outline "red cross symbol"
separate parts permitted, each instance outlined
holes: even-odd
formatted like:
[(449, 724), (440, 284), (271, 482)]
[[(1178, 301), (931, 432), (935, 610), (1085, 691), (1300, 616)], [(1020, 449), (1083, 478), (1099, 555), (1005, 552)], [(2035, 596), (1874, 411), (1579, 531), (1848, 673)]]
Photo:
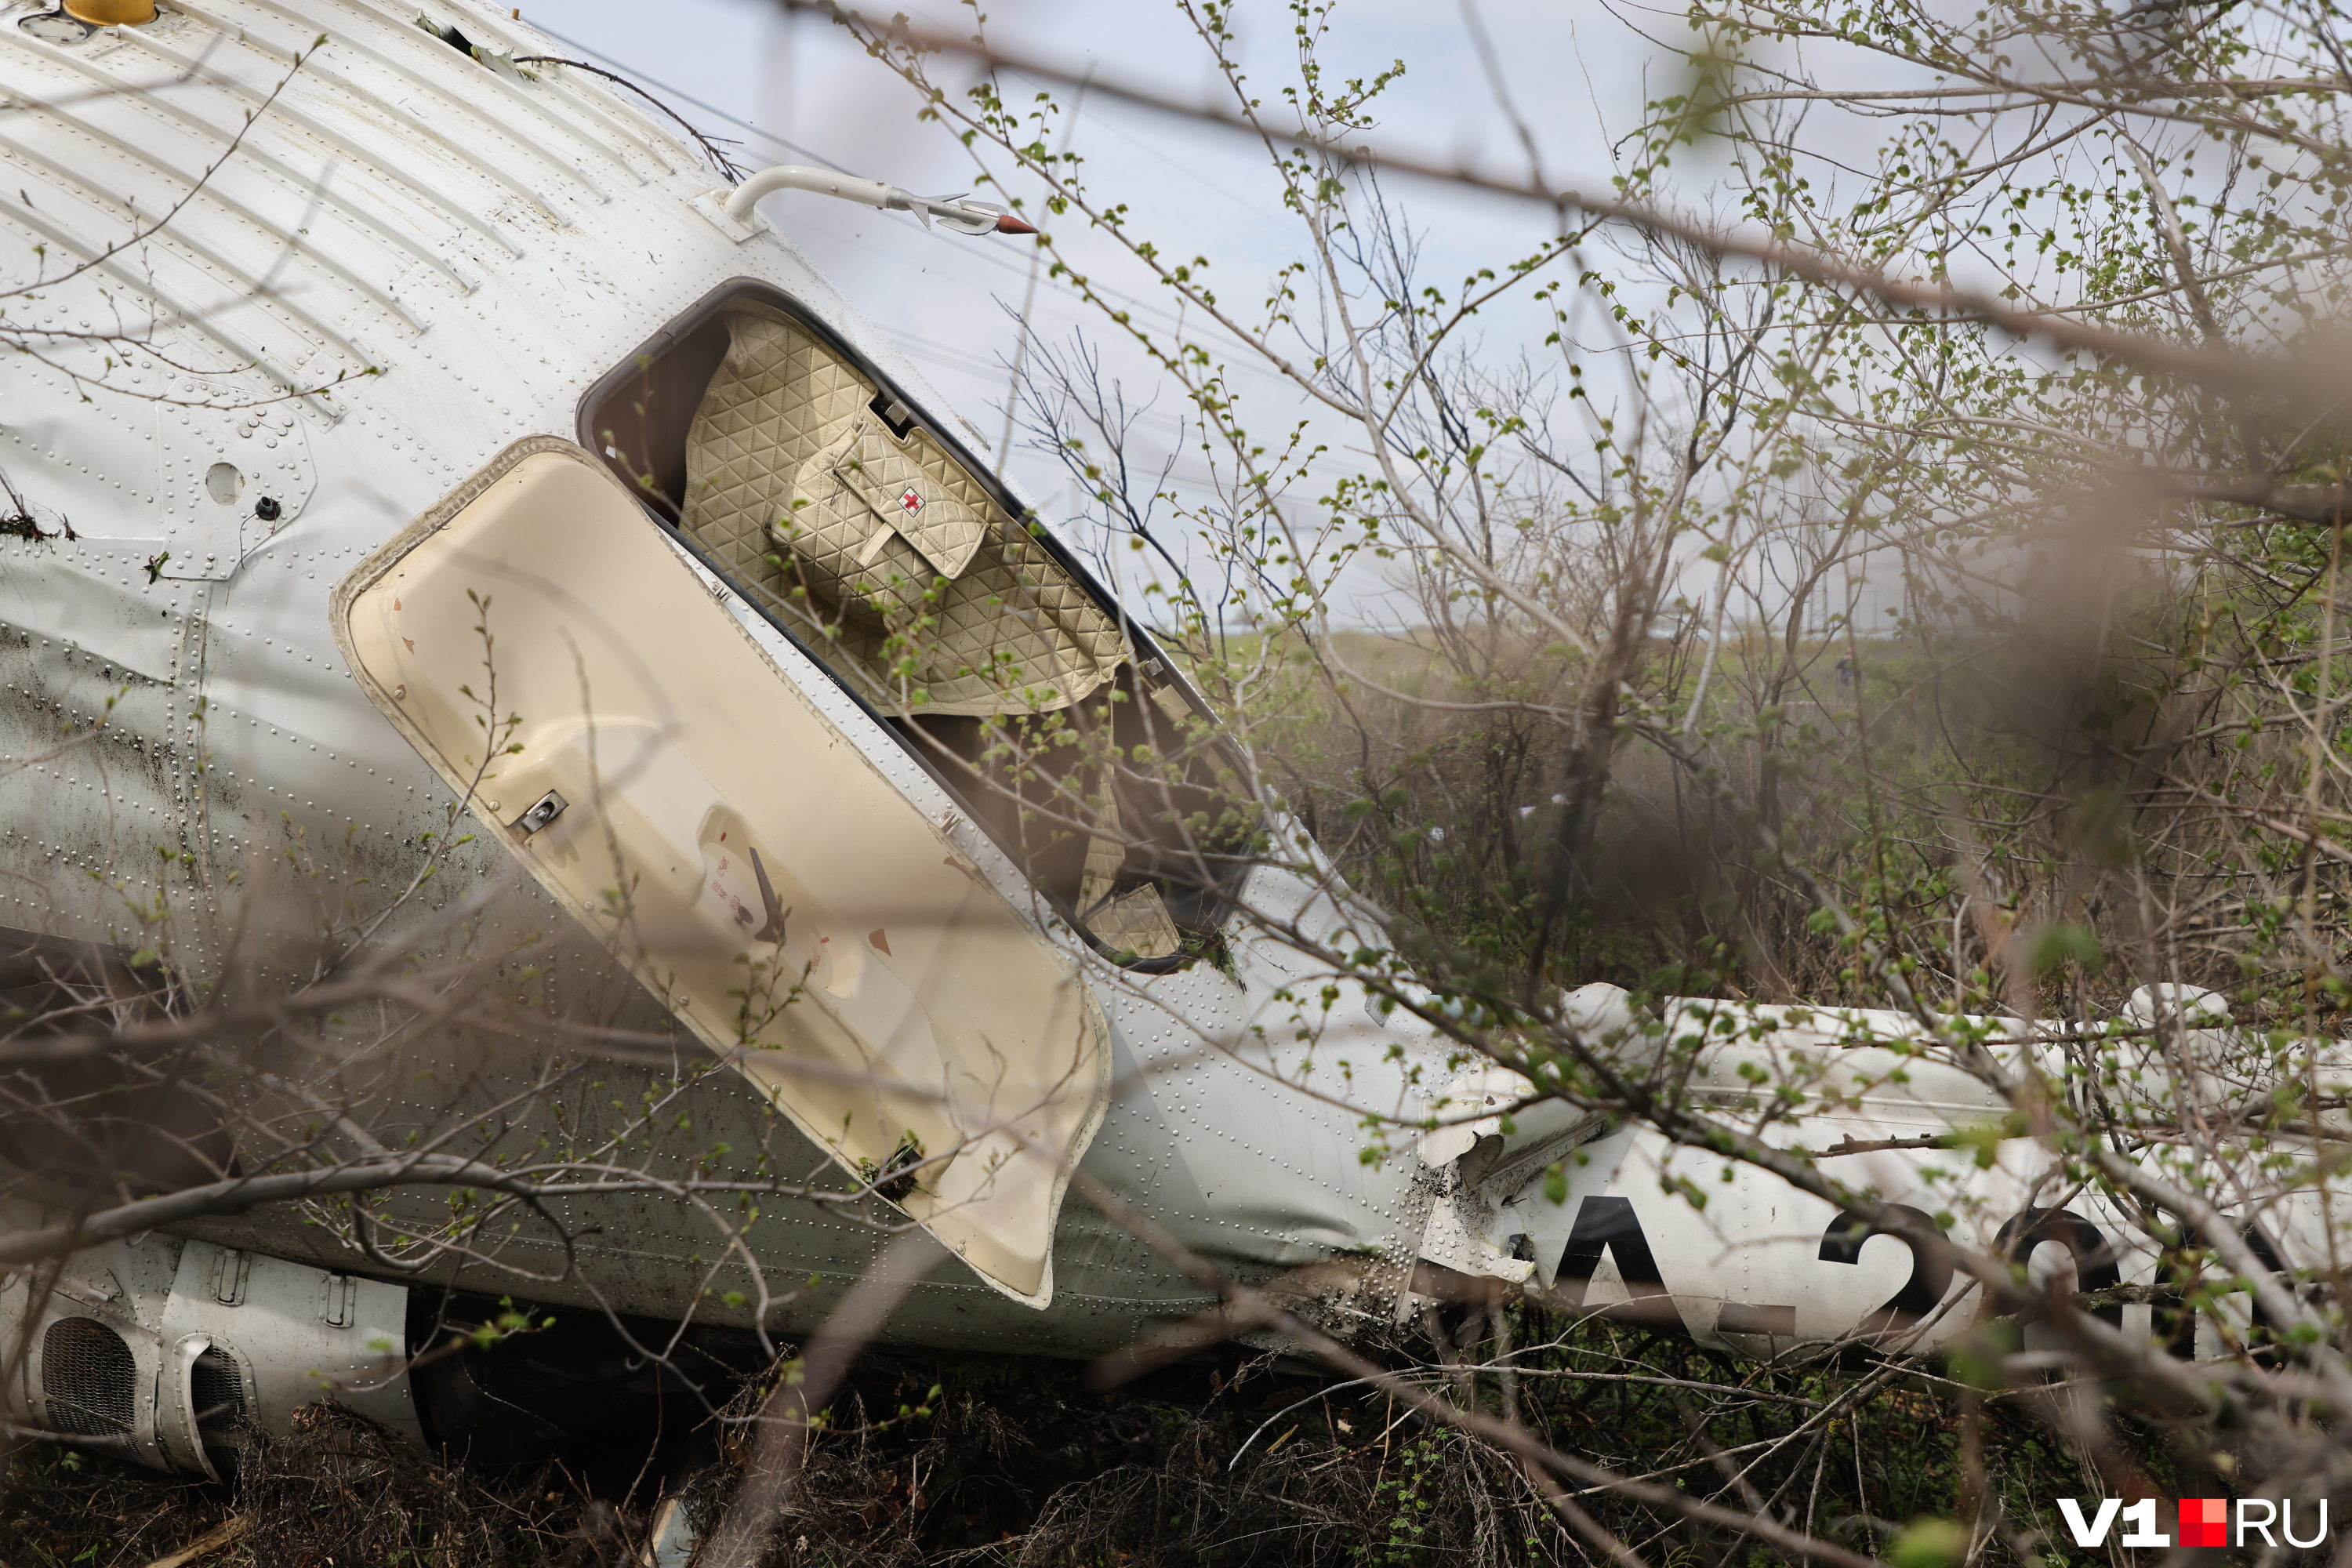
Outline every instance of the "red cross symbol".
[(925, 504), (923, 499), (913, 488), (909, 487), (898, 498), (902, 508), (909, 514), (919, 513)]

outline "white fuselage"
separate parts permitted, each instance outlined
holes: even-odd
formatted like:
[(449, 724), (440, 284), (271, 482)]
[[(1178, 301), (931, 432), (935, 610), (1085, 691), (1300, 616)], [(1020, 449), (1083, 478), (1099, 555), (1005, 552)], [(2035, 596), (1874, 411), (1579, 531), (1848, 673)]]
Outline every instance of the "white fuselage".
[[(569, 919), (484, 836), (442, 848), (456, 797), (353, 679), (330, 626), (331, 595), (356, 567), (499, 452), (532, 436), (575, 439), (587, 390), (696, 300), (739, 277), (775, 288), (949, 421), (919, 377), (767, 224), (725, 217), (726, 184), (673, 128), (604, 84), (550, 67), (518, 75), (462, 52), (390, 0), (173, 0), (155, 22), (56, 44), (24, 32), (25, 4), (0, 12), (0, 333), (25, 348), (0, 365), (0, 466), (26, 510), (0, 540), (0, 927), (157, 951), (198, 989), (250, 965), (292, 973), (338, 942), (511, 945)], [(1502, 1186), (1466, 1179), (1456, 1157), (1365, 1160), (1360, 1106), (1414, 1114), (1446, 1068), (1429, 1030), (1283, 942), (1236, 926), (1233, 963), (1140, 976), (1065, 942), (1108, 1023), (1114, 1093), (1084, 1168), (1203, 1257), (1257, 1278), (1342, 1253), (1369, 1260), (1383, 1311), (1416, 1259), (1559, 1288), (1597, 1307), (1659, 1285), (1654, 1315), (1727, 1347), (1766, 1353), (1846, 1332), (1907, 1283), (1899, 1241), (1824, 1254), (1828, 1205), (1629, 1131), (1515, 1168), (1508, 1147), (1479, 1152)], [(762, 1310), (710, 1227), (681, 1205), (635, 1197), (567, 1210), (576, 1247), (526, 1226), (432, 1274), (495, 1294), (742, 1324)], [(947, 1261), (916, 1290), (892, 1331), (915, 1342), (1077, 1354), (1109, 1349), (1213, 1298), (1086, 1202), (1062, 1208), (1050, 1305), (1023, 1306)], [(655, 1095), (677, 1160), (725, 1142), (747, 1168), (817, 1173), (825, 1160), (732, 1076), (672, 1093), (657, 1065), (600, 1069), (567, 1113), (600, 1116)], [(877, 1254), (881, 1233), (830, 1208), (780, 1202), (749, 1229), (781, 1329), (809, 1325)], [(1940, 1151), (1854, 1155), (1881, 1197), (1954, 1215), (1971, 1242), (1991, 1244), (2016, 1206), (2046, 1201), (2025, 1169)], [(530, 1063), (470, 1035), (366, 1102), (380, 1129), (431, 1132), (476, 1113)], [(813, 659), (772, 638), (772, 665), (930, 821), (950, 822), (956, 803), (899, 741)], [(1965, 1086), (1947, 1097), (1880, 1087), (1800, 1127), (1810, 1145), (1907, 1139), (2000, 1112)], [(641, 1039), (684, 1037), (577, 931), (560, 939), (570, 1002)], [(185, 1226), (205, 1241), (368, 1274), (364, 1261), (291, 1206)], [(1336, 882), (1261, 868), (1246, 897), (1258, 917), (1335, 940), (1353, 917)], [(547, 52), (503, 12), (428, 0), (426, 19), (509, 55)], [(955, 845), (1016, 903), (1027, 891), (1014, 864), (966, 824)], [(508, 890), (461, 933), (438, 929), (438, 915), (502, 879)], [(1604, 1224), (1623, 1204), (1659, 1279), (1627, 1281), (1630, 1234)], [(1717, 1196), (1705, 1212), (1661, 1187), (1664, 1165)], [(1570, 1202), (1549, 1202), (1542, 1165), (1564, 1161)], [(1718, 1096), (1734, 1111), (1745, 1086), (1726, 1066)], [(1723, 1057), (1797, 1047), (1781, 1043), (1728, 1042)]]
[[(0, 538), (0, 926), (163, 949), (199, 985), (219, 975), (261, 886), (330, 890), (307, 919), (348, 932), (407, 884), (449, 822), (450, 793), (358, 689), (335, 649), (328, 600), (345, 574), (498, 451), (530, 435), (573, 437), (586, 391), (684, 308), (731, 278), (778, 288), (920, 396), (923, 381), (769, 226), (724, 221), (725, 184), (670, 127), (598, 82), (542, 68), (525, 79), (470, 58), (392, 5), (204, 0), (68, 47), (39, 41), (0, 11), (0, 157), (26, 201), (0, 203), (9, 330), (123, 331), (135, 346), (41, 338), (0, 374), (0, 463), (48, 539)], [(1192, 1244), (1228, 1263), (1281, 1268), (1341, 1250), (1410, 1258), (1423, 1208), (1409, 1169), (1368, 1170), (1351, 1116), (1279, 1083), (1310, 1052), (1356, 1062), (1359, 1090), (1396, 1104), (1406, 1090), (1383, 1049), (1412, 1032), (1374, 1018), (1357, 992), (1300, 1044), (1275, 992), (1309, 968), (1271, 943), (1246, 942), (1232, 976), (1208, 964), (1149, 978), (1091, 964), (1121, 1087), (1087, 1163)], [(999, 1348), (1089, 1350), (1209, 1300), (1134, 1240), (1077, 1203), (1066, 1208), (1055, 1306), (1041, 1317), (944, 1267), (905, 1313), (908, 1335)], [(583, 1279), (536, 1284), (531, 1293), (670, 1316), (695, 1308), (711, 1235), (674, 1212), (641, 1207), (580, 1245)], [(776, 1321), (805, 1321), (877, 1249), (873, 1230), (784, 1205), (756, 1241), (780, 1289), (799, 1295)], [(808, 659), (786, 672), (929, 816), (953, 804), (900, 742)], [(432, 889), (376, 936), (388, 942), (504, 868), (481, 841), (446, 851)], [(219, 1240), (348, 1263), (316, 1227), (268, 1212), (200, 1227)], [(530, 30), (476, 6), (434, 5), (431, 17), (485, 47), (543, 53)], [(1252, 902), (1293, 905), (1311, 930), (1340, 918), (1307, 884), (1263, 874)], [(703, 1089), (697, 1106), (760, 1145), (758, 1097)], [(492, 927), (520, 931), (561, 916), (527, 885), (490, 912)], [(561, 1251), (545, 1237), (511, 1241), (511, 1259), (551, 1278)], [(424, 1091), (402, 1113), (426, 1123), (457, 1104)], [(1012, 888), (1019, 874), (978, 838), (971, 852)], [(467, 1281), (499, 1293), (525, 1288), (483, 1267)], [(780, 1166), (824, 1163), (790, 1139)], [(699, 1310), (740, 1320), (715, 1293)]]

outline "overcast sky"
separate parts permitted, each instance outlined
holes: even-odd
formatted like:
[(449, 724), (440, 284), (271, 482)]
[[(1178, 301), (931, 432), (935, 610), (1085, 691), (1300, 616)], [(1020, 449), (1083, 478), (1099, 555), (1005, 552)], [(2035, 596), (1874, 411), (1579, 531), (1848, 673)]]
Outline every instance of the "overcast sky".
[[(680, 95), (673, 104), (711, 134), (740, 137), (746, 164), (820, 160), (929, 195), (961, 192), (971, 186), (971, 159), (939, 126), (918, 122), (915, 95), (826, 22), (754, 0), (551, 0), (524, 11), (526, 19)], [(770, 198), (763, 209), (993, 444), (1001, 441), (1020, 309), (1032, 286), (1031, 251), (1019, 241), (928, 234), (912, 219), (796, 192)], [(1262, 150), (1240, 135), (1096, 97), (1081, 104), (1075, 138), (1092, 186), (1132, 205), (1139, 226), (1162, 244), (1210, 255), (1226, 298), (1255, 300), (1273, 270), (1303, 254), (1299, 226), (1283, 212)], [(1549, 182), (1605, 190), (1612, 165), (1611, 142), (1633, 125), (1643, 102), (1679, 81), (1682, 58), (1641, 35), (1679, 39), (1671, 22), (1582, 0), (1478, 0), (1511, 96), (1536, 135)], [(1382, 100), (1378, 135), (1384, 143), (1523, 175), (1528, 163), (1495, 95), (1456, 0), (1359, 0), (1334, 12), (1329, 60), (1347, 75), (1370, 74), (1402, 59), (1406, 74)], [(989, 7), (992, 37), (1013, 50), (1206, 102), (1215, 95), (1205, 52), (1164, 0), (1010, 0)], [(1552, 222), (1547, 210), (1427, 184), (1398, 188), (1440, 278), (1502, 263), (1541, 242)], [(1278, 0), (1241, 0), (1242, 54), (1267, 89), (1294, 79), (1290, 5)], [(1094, 276), (1151, 321), (1168, 319), (1167, 291), (1061, 219), (1056, 238), (1081, 247)], [(1065, 287), (1039, 281), (1028, 319), (1040, 342), (1066, 341), (1076, 330), (1104, 340), (1103, 322)], [(1022, 447), (1017, 431), (1011, 457), (997, 455), (1018, 488), (1051, 516), (1072, 510), (1059, 467)], [(1250, 367), (1236, 381), (1267, 426), (1290, 423), (1302, 400), (1272, 372)], [(1176, 448), (1181, 401), (1163, 392), (1139, 434), (1163, 453)], [(1149, 363), (1110, 342), (1108, 363), (1139, 404), (1157, 391)], [(908, 9), (951, 26), (957, 11), (937, 3)], [(1200, 460), (1181, 458), (1180, 479)]]

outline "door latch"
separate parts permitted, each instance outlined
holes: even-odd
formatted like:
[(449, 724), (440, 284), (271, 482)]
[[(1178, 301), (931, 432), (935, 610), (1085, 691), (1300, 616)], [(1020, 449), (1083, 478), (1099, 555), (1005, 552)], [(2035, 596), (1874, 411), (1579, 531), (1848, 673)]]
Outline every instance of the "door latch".
[(557, 791), (551, 789), (515, 820), (509, 826), (519, 837), (529, 837), (544, 828), (564, 812), (569, 803)]

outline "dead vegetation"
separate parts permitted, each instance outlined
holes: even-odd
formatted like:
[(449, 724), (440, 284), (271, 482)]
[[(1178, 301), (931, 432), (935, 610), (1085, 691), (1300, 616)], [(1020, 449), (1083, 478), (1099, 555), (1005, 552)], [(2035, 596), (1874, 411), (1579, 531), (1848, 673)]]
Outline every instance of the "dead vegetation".
[[(1336, 1384), (1287, 1359), (1228, 1351), (1111, 1393), (1094, 1390), (1082, 1365), (999, 1357), (868, 1356), (818, 1442), (764, 1560), (772, 1568), (1088, 1568), (1551, 1563), (1588, 1559), (1505, 1456), (1364, 1387)], [(146, 1568), (237, 1523), (242, 1532), (199, 1560), (228, 1568), (320, 1563), (454, 1568), (618, 1568), (642, 1551), (658, 1479), (709, 1457), (689, 1439), (637, 1468), (557, 1460), (506, 1468), (436, 1461), (346, 1414), (314, 1405), (286, 1439), (257, 1441), (229, 1484), (180, 1480), (93, 1455), (28, 1445), (16, 1454), (0, 1522), (0, 1560), (16, 1568)], [(1426, 1345), (1402, 1339), (1386, 1359), (1454, 1382), (1459, 1397), (1493, 1410), (1510, 1399), (1533, 1428), (1594, 1460), (1717, 1485), (1734, 1473), (1774, 1509), (1855, 1550), (1885, 1550), (1913, 1518), (1943, 1509), (1962, 1480), (1960, 1384), (1868, 1364), (1756, 1367), (1645, 1331), (1596, 1321), (1573, 1328), (1530, 1310), (1515, 1316), (1517, 1373), (1508, 1393), (1493, 1373), (1446, 1374), (1427, 1367)], [(2006, 1499), (2018, 1519), (2037, 1516), (2079, 1462), (2018, 1395), (1984, 1399), (1984, 1462), (1994, 1474), (2033, 1478), (2033, 1495)], [(1626, 1542), (1697, 1549), (1707, 1562), (1771, 1562), (1764, 1546), (1615, 1498), (1588, 1497), (1584, 1503)], [(705, 1520), (724, 1507), (733, 1471), (721, 1463), (696, 1472), (687, 1506)], [(1448, 1332), (1474, 1365), (1485, 1309), (1474, 1309)], [(937, 1388), (928, 1416), (898, 1417)]]
[(37, 1446), (20, 1447), (9, 1469), (7, 1507), (0, 1514), (0, 1561), (44, 1568), (171, 1563), (194, 1544), (230, 1537), (200, 1560), (226, 1564), (433, 1564), (435, 1568), (508, 1568), (617, 1561), (618, 1515), (556, 1469), (530, 1469), (496, 1477), (438, 1462), (349, 1413), (320, 1404), (299, 1411), (288, 1437), (252, 1439), (233, 1480), (224, 1485), (168, 1476), (101, 1455)]

